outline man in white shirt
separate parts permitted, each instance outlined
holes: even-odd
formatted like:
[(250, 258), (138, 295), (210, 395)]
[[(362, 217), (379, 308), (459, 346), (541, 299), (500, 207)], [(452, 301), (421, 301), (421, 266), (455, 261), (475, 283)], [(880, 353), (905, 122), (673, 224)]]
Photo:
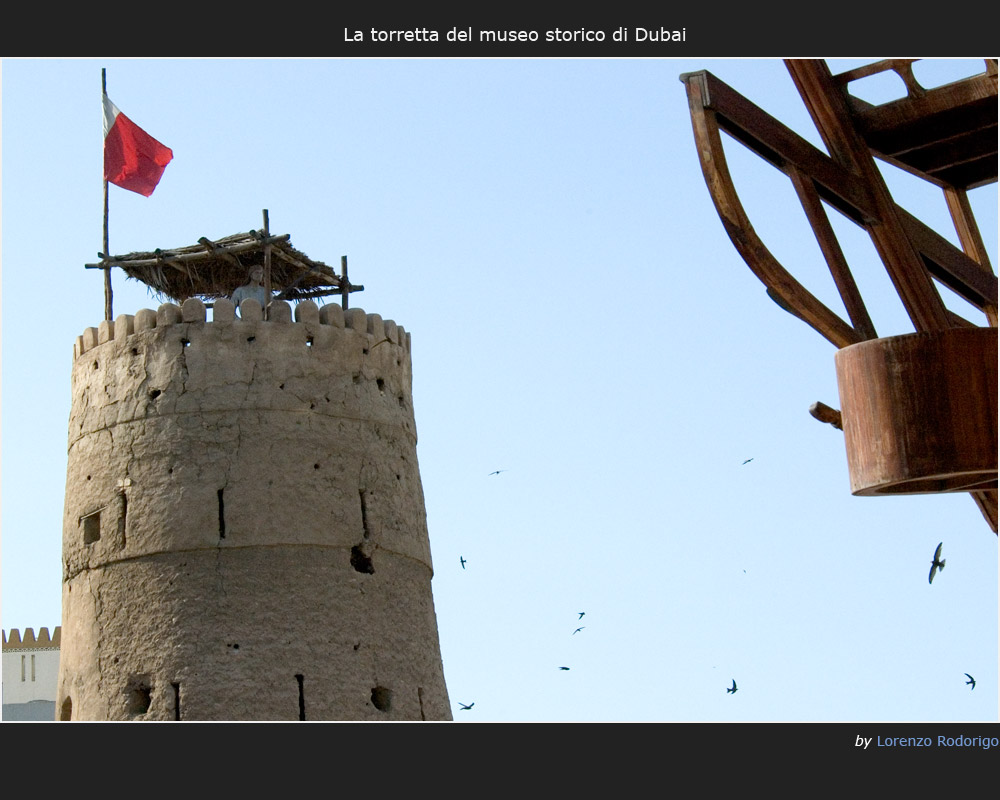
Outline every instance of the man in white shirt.
[(262, 284), (264, 269), (260, 266), (256, 266), (251, 269), (248, 282), (235, 290), (231, 298), (237, 309), (242, 301), (248, 299), (253, 299), (258, 301), (261, 305), (261, 309), (266, 309), (268, 304), (268, 294), (265, 288)]

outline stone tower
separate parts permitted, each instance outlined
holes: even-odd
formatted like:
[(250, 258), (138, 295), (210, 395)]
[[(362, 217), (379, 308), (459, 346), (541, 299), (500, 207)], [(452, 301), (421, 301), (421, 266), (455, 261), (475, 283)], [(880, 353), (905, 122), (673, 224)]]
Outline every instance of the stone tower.
[(216, 300), (209, 322), (203, 302), (195, 298), (103, 322), (78, 337), (74, 351), (63, 544), (62, 648), (56, 712), (58, 719), (127, 720), (450, 720), (451, 714), (440, 654), (431, 587), (432, 565), (418, 462), (411, 390), (410, 336), (402, 327), (362, 310), (303, 303), (273, 303), (266, 322), (256, 301), (244, 301), (239, 318), (229, 300)]

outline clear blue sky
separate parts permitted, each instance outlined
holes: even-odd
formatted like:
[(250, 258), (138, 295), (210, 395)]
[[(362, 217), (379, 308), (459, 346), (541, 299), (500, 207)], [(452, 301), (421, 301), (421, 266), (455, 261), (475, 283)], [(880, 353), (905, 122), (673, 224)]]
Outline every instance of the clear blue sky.
[[(266, 207), (272, 232), (290, 234), (293, 246), (333, 266), (347, 254), (352, 280), (366, 286), (351, 302), (411, 331), (418, 449), (435, 573), (433, 588), (446, 679), (456, 719), (467, 721), (997, 721), (998, 541), (968, 495), (852, 498), (842, 434), (808, 415), (814, 400), (839, 407), (832, 345), (772, 303), (725, 235), (698, 167), (681, 73), (707, 69), (821, 148), (821, 142), (781, 60), (682, 59), (533, 60), (3, 60), (2, 70), (2, 629), (60, 625), (62, 517), (73, 341), (103, 317), (102, 273), (87, 269), (102, 245), (101, 67), (114, 104), (175, 153), (151, 198), (110, 187), (110, 251), (181, 247), (259, 227)], [(735, 181), (761, 237), (799, 279), (836, 310), (842, 307), (788, 180), (736, 145), (729, 148)], [(881, 336), (913, 330), (865, 234), (834, 219)], [(886, 169), (895, 200), (953, 240), (940, 190)], [(992, 263), (997, 264), (997, 185), (972, 192)], [(119, 271), (114, 276), (115, 315), (160, 303)], [(979, 70), (980, 62), (925, 62), (940, 83)], [(929, 561), (940, 540), (948, 567), (928, 586)]]

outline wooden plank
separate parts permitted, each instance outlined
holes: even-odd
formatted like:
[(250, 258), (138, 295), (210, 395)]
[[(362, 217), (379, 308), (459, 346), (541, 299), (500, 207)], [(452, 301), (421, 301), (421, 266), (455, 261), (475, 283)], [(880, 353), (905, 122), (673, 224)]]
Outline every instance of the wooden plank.
[(877, 339), (877, 333), (857, 286), (812, 180), (794, 169), (789, 172), (790, 178), (813, 230), (849, 317), (855, 330), (865, 339)]
[(939, 330), (949, 326), (948, 313), (929, 276), (920, 257), (903, 231), (894, 203), (867, 145), (854, 127), (843, 91), (836, 85), (825, 62), (821, 60), (787, 59), (786, 65), (832, 157), (844, 168), (856, 174), (868, 187), (876, 206), (877, 223), (865, 226), (917, 331)]
[(934, 230), (902, 208), (897, 206), (897, 216), (908, 238), (919, 253), (926, 258), (925, 266), (935, 277), (969, 302), (985, 311), (987, 306), (997, 306), (998, 288), (997, 277), (986, 270)]
[[(944, 193), (950, 213), (965, 254), (976, 263), (985, 275), (991, 278), (995, 287), (997, 279), (990, 262), (989, 256), (970, 205), (967, 192), (949, 187)], [(997, 295), (994, 287), (992, 302), (982, 306), (991, 326), (997, 327)]]
[(708, 108), (705, 99), (706, 83), (694, 72), (686, 81), (692, 122), (696, 144), (707, 186), (728, 235), (748, 266), (782, 303), (793, 309), (795, 314), (837, 347), (842, 347), (862, 341), (863, 337), (810, 293), (782, 267), (758, 237), (734, 188), (728, 169), (720, 136), (716, 112)]
[(850, 218), (860, 224), (877, 219), (877, 209), (865, 185), (854, 175), (799, 135), (761, 109), (707, 71), (685, 74), (680, 77), (689, 87), (698, 86), (703, 106), (716, 112), (719, 127), (783, 172), (788, 172), (790, 167), (810, 176), (816, 183), (821, 196)]
[[(99, 264), (85, 264), (86, 268), (104, 268), (108, 266), (123, 266), (127, 265), (140, 266), (151, 266), (157, 263), (157, 259), (128, 259), (121, 256), (108, 256), (102, 253), (97, 253), (103, 262)], [(182, 262), (204, 260), (205, 254), (199, 251), (191, 252), (167, 251), (162, 249), (162, 254), (174, 260)], [(256, 241), (251, 241), (246, 243), (221, 246), (229, 253), (233, 254), (260, 249), (260, 243)], [(268, 237), (271, 242), (290, 239), (290, 235)]]
[(994, 532), (998, 534), (998, 500), (998, 490), (993, 490), (977, 491), (971, 493), (977, 505)]
[(207, 251), (222, 258), (232, 265), (242, 269), (243, 265), (232, 253), (228, 248), (218, 245), (210, 240), (206, 237), (200, 237), (198, 242), (204, 246)]

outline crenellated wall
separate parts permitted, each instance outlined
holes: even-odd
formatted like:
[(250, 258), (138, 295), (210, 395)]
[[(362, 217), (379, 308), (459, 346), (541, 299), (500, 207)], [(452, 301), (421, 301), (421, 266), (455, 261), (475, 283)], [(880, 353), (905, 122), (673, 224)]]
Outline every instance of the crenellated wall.
[(362, 310), (303, 303), (273, 303), (266, 322), (256, 301), (244, 301), (238, 318), (230, 301), (216, 301), (209, 322), (203, 302), (195, 299), (137, 312), (83, 331), (74, 348), (63, 553), (64, 579), (59, 717), (80, 719), (450, 719), (431, 591), (432, 564), (416, 450), (409, 334), (393, 322)]
[(3, 702), (2, 720), (53, 720), (60, 657), (61, 627), (56, 625), (51, 635), (47, 627), (40, 627), (37, 636), (32, 628), (25, 628), (23, 634), (16, 628), (3, 632), (2, 655)]

